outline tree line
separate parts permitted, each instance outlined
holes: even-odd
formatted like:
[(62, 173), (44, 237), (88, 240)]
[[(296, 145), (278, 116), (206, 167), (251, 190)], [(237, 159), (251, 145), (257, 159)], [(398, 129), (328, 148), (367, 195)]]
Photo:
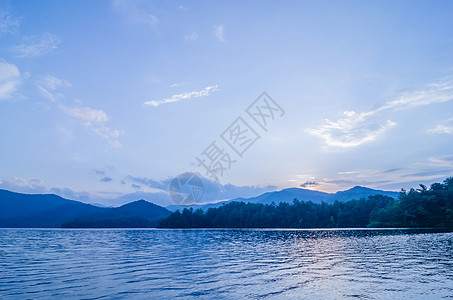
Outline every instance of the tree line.
[(211, 208), (206, 211), (200, 209), (194, 210), (185, 208), (182, 212), (178, 210), (159, 222), (159, 228), (361, 228), (365, 227), (376, 228), (390, 227), (394, 228), (411, 227), (444, 227), (453, 228), (453, 177), (445, 179), (442, 183), (433, 183), (429, 188), (421, 184), (419, 189), (410, 189), (408, 192), (402, 189), (397, 199), (381, 195), (370, 196), (366, 199), (352, 200), (345, 202), (336, 201), (334, 204), (306, 202), (293, 199), (292, 203), (282, 202), (278, 204), (262, 204), (238, 202), (232, 202), (217, 208)]

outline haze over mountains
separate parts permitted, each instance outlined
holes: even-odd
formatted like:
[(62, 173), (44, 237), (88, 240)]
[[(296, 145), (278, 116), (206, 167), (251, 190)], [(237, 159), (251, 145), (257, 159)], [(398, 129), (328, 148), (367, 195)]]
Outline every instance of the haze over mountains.
[[(63, 198), (59, 196), (50, 194), (22, 194), (0, 189), (0, 227), (33, 228), (58, 228), (62, 227), (85, 228), (133, 228), (156, 227), (159, 220), (167, 216), (173, 211), (189, 207), (187, 206), (170, 205), (165, 208), (144, 200), (137, 200), (118, 207), (101, 207)], [(266, 204), (285, 202), (291, 203), (294, 198), (305, 201), (333, 203), (337, 201), (343, 202), (354, 199), (367, 198), (372, 195), (380, 194), (394, 198), (398, 198), (398, 193), (378, 190), (357, 186), (348, 190), (338, 192), (334, 194), (298, 188), (290, 188), (272, 192), (267, 192), (256, 197), (246, 198), (235, 198), (230, 200), (214, 203), (191, 205), (193, 209), (201, 208), (205, 210), (211, 207), (218, 207), (233, 201), (239, 201)]]
[[(192, 205), (191, 207), (195, 209), (200, 208), (204, 210), (214, 207), (218, 207), (224, 204), (234, 201), (239, 201), (266, 204), (285, 202), (289, 203), (296, 198), (301, 201), (310, 201), (317, 203), (325, 202), (331, 204), (337, 201), (343, 202), (355, 199), (367, 198), (370, 196), (378, 194), (394, 198), (398, 197), (399, 193), (397, 192), (377, 190), (359, 186), (356, 186), (347, 190), (334, 193), (329, 193), (305, 189), (299, 188), (289, 188), (278, 191), (271, 192), (267, 192), (256, 197), (246, 198), (235, 198), (230, 200), (213, 203)], [(182, 209), (187, 206), (171, 205), (166, 207), (172, 211), (176, 211), (178, 209)]]
[(168, 216), (171, 212), (165, 208), (143, 200), (135, 201), (117, 208), (112, 208), (98, 207), (93, 205), (71, 200), (65, 199), (59, 196), (46, 194), (42, 195), (38, 194), (32, 195), (16, 193), (4, 190), (0, 190), (0, 227), (19, 228), (59, 228), (63, 226), (68, 227), (123, 227), (127, 228), (136, 227), (156, 227), (159, 220), (164, 217)]

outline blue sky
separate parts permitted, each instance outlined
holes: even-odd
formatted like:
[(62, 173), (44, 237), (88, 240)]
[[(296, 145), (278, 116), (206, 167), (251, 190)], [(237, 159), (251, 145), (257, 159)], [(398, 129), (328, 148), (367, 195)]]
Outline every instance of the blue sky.
[[(356, 185), (392, 190), (440, 181), (453, 173), (453, 3), (448, 1), (91, 1), (2, 1), (0, 5), (0, 169), (0, 188), (23, 192), (50, 192), (74, 199), (107, 204), (118, 203), (117, 198), (130, 199), (142, 195), (148, 196), (160, 204), (166, 204), (165, 194), (170, 178), (187, 171), (205, 173), (196, 160), (214, 140), (235, 160), (214, 185), (219, 199), (241, 194), (254, 195), (270, 190), (296, 186), (331, 192), (346, 189)], [(221, 135), (238, 117), (242, 117), (261, 136), (240, 158), (221, 140)], [(266, 132), (248, 117), (246, 109), (265, 90), (285, 112), (270, 122)]]

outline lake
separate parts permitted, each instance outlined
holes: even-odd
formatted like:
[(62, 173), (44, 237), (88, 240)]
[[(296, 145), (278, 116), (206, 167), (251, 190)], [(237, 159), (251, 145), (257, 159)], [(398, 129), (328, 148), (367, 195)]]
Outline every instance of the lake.
[(231, 229), (225, 230), (173, 230), (159, 229), (141, 230), (95, 229), (82, 230), (46, 229), (0, 229), (0, 299), (268, 299), (337, 299), (341, 298), (368, 299), (424, 299), (453, 298), (453, 233), (428, 230), (250, 230)]

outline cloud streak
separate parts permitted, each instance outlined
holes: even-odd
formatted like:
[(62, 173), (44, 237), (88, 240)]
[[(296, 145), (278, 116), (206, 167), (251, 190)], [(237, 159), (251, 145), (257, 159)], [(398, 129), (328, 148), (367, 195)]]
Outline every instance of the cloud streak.
[(59, 108), (69, 116), (82, 122), (82, 124), (86, 126), (91, 128), (94, 133), (98, 136), (106, 140), (112, 147), (117, 148), (121, 147), (122, 145), (119, 141), (119, 137), (125, 133), (123, 129), (112, 129), (103, 124), (110, 120), (105, 112), (101, 109), (94, 109), (87, 106), (86, 107), (80, 106), (74, 106), (70, 107), (61, 105)]
[(436, 127), (429, 130), (429, 132), (439, 134), (453, 134), (453, 118), (450, 118), (442, 124), (437, 125)]
[(212, 93), (218, 90), (218, 85), (213, 85), (215, 86), (209, 86), (199, 91), (195, 91), (182, 93), (180, 94), (176, 94), (168, 98), (167, 98), (160, 100), (153, 100), (145, 102), (144, 103), (145, 106), (149, 106), (158, 107), (159, 105), (178, 102), (182, 100), (185, 100), (193, 98), (197, 98), (201, 97), (208, 96)]
[(81, 121), (88, 126), (95, 123), (103, 123), (108, 121), (109, 119), (107, 115), (103, 110), (99, 109), (95, 109), (88, 107), (77, 106), (69, 107), (65, 106), (61, 106), (61, 108), (65, 113), (71, 117), (72, 117)]
[(37, 57), (46, 55), (50, 54), (57, 49), (61, 41), (57, 36), (49, 33), (44, 33), (41, 37), (34, 36), (24, 37), (22, 44), (17, 45), (12, 47), (11, 50), (16, 53), (16, 56), (21, 58), (32, 57)]
[(57, 101), (59, 96), (61, 97), (63, 95), (59, 94), (55, 94), (55, 90), (60, 87), (72, 87), (71, 83), (65, 80), (60, 79), (50, 75), (46, 75), (36, 82), (37, 87), (39, 91), (42, 95), (50, 100), (50, 101), (55, 102)]
[(199, 37), (198, 36), (197, 32), (193, 32), (191, 33), (184, 36), (186, 37), (184, 37), (186, 42), (188, 41), (195, 40)]

